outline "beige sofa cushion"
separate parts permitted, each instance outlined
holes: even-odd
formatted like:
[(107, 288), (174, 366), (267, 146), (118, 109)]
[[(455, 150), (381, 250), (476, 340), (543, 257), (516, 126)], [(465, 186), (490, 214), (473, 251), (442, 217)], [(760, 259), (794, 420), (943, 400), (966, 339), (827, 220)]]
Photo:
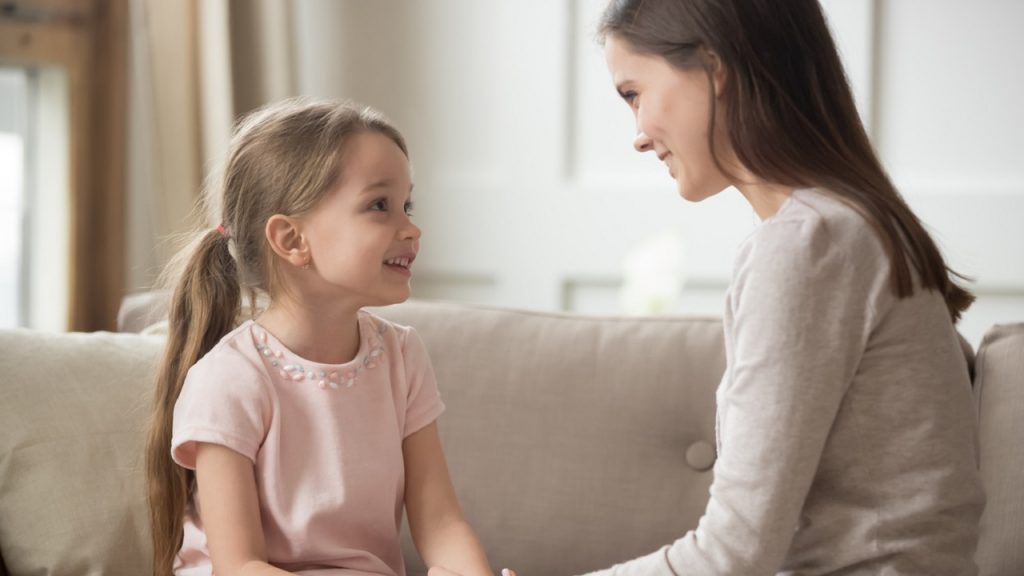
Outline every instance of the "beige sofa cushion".
[(1024, 468), (1024, 323), (995, 326), (985, 336), (977, 354), (975, 386), (979, 407), (981, 473), (988, 499), (981, 525), (981, 537), (977, 557), (982, 576), (1019, 576), (1024, 573)]
[[(456, 487), (468, 519), (478, 531), (496, 570), (508, 565), (525, 575), (582, 573), (652, 551), (694, 528), (706, 504), (714, 459), (714, 393), (725, 366), (721, 323), (716, 320), (591, 318), (434, 304), (409, 303), (380, 311), (386, 317), (417, 327), (432, 357), (447, 410), (438, 421)], [(404, 544), (410, 575), (422, 573), (423, 568), (407, 540)]]
[(126, 334), (48, 334), (24, 331), (0, 331), (0, 459), (0, 552), (10, 576), (62, 574), (114, 575), (151, 573), (151, 558), (147, 511), (143, 493), (142, 426), (147, 415), (154, 366), (163, 338)]

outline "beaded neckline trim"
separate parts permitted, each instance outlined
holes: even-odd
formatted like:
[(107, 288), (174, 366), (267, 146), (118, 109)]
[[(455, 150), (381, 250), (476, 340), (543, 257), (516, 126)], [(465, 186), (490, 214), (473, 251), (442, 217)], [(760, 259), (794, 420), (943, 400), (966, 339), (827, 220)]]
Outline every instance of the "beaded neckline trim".
[(258, 351), (278, 373), (284, 380), (299, 383), (306, 381), (313, 381), (319, 389), (337, 389), (341, 387), (351, 388), (365, 371), (375, 369), (383, 359), (383, 336), (387, 329), (387, 325), (376, 326), (376, 331), (367, 336), (368, 351), (361, 357), (341, 368), (335, 369), (323, 369), (316, 366), (310, 366), (287, 358), (290, 354), (287, 350), (277, 349), (268, 344), (269, 337), (267, 331), (254, 324), (252, 330), (256, 338), (256, 347)]

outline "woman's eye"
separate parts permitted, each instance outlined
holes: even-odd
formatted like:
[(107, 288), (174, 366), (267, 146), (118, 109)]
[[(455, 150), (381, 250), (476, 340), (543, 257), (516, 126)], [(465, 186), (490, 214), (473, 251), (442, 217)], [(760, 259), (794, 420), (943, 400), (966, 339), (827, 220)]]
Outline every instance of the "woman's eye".
[(638, 95), (636, 91), (628, 90), (630, 91), (621, 92), (620, 95), (625, 102), (631, 106), (633, 106), (635, 102)]

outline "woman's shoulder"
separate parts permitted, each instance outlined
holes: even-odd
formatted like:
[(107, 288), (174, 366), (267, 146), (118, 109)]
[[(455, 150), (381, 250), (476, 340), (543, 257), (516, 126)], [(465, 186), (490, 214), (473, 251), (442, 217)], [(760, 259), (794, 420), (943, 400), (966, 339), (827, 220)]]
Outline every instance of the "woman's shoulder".
[(797, 189), (775, 215), (761, 223), (748, 240), (748, 253), (759, 247), (773, 252), (778, 257), (783, 257), (787, 254), (810, 257), (813, 261), (831, 256), (885, 266), (888, 259), (877, 233), (868, 221), (853, 205), (830, 192), (817, 189)]
[(796, 190), (775, 215), (763, 221), (738, 249), (733, 270), (733, 292), (738, 293), (754, 284), (775, 286), (790, 291), (813, 286), (815, 290), (840, 290), (847, 293), (860, 292), (873, 299), (884, 298), (890, 275), (890, 260), (875, 230), (857, 210), (836, 196), (817, 190)]

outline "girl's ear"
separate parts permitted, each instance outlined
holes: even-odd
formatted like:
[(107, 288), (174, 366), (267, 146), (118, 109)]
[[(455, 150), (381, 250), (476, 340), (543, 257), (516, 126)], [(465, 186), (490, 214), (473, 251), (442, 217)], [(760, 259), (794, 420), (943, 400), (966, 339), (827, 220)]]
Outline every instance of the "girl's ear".
[(281, 214), (275, 214), (268, 219), (265, 228), (265, 235), (270, 246), (274, 253), (294, 266), (300, 267), (307, 263), (309, 250), (300, 229), (298, 220)]

